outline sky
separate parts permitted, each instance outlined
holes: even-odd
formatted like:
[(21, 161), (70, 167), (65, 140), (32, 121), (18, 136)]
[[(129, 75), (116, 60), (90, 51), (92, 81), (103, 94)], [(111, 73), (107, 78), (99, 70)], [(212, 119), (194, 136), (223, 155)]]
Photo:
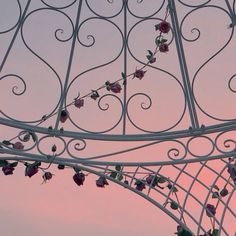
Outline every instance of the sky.
[[(0, 175), (1, 186), (0, 211), (0, 231), (6, 236), (42, 236), (82, 235), (87, 236), (126, 235), (133, 236), (150, 235), (173, 235), (176, 230), (176, 223), (148, 201), (122, 187), (112, 183), (104, 189), (97, 188), (95, 184), (97, 177), (92, 175), (87, 176), (84, 186), (79, 187), (71, 180), (74, 173), (70, 168), (62, 171), (53, 166), (50, 170), (54, 175), (50, 182), (43, 184), (41, 173), (31, 178), (24, 177), (24, 166), (19, 164), (13, 176)], [(18, 34), (0, 76), (10, 73), (20, 75), (25, 81), (27, 86), (26, 91), (22, 96), (14, 96), (10, 90), (17, 84), (16, 93), (24, 90), (23, 82), (13, 77), (1, 80), (0, 109), (11, 118), (22, 121), (33, 122), (40, 120), (42, 116), (51, 112), (57, 105), (66, 76), (71, 40), (67, 41), (72, 31), (70, 22), (63, 12), (75, 20), (78, 1), (73, 6), (60, 12), (45, 8), (42, 1), (34, 0), (29, 7), (29, 11), (40, 10), (29, 15), (23, 26), (23, 35), (26, 45), (22, 42), (22, 38)], [(191, 33), (191, 29), (198, 28), (202, 31), (199, 40), (193, 42), (183, 41), (191, 82), (196, 74), (195, 90), (196, 98), (202, 109), (218, 119), (211, 119), (197, 108), (199, 123), (206, 125), (220, 124), (222, 119), (229, 120), (235, 118), (234, 99), (235, 93), (228, 91), (228, 80), (235, 74), (234, 57), (235, 38), (233, 38), (227, 48), (197, 73), (200, 66), (226, 43), (231, 34), (229, 17), (219, 8), (202, 8), (188, 16), (183, 24), (184, 37), (192, 39), (198, 35), (196, 30)], [(143, 130), (149, 132), (162, 131), (174, 126), (173, 131), (188, 129), (191, 125), (188, 113), (185, 109), (184, 97), (180, 84), (182, 83), (175, 43), (171, 42), (168, 53), (157, 56), (157, 66), (173, 74), (177, 79), (156, 68), (148, 68), (144, 79), (128, 81), (127, 95), (129, 99), (134, 93), (146, 93), (152, 98), (153, 106), (148, 110), (140, 109), (140, 104), (148, 104), (148, 98), (142, 95), (136, 96), (129, 104), (130, 119), (126, 126), (128, 134), (144, 134)], [(119, 30), (107, 21), (93, 18), (94, 14), (85, 5), (83, 0), (81, 21), (91, 17), (90, 21), (85, 21), (81, 26), (77, 41), (69, 78), (69, 88), (66, 99), (67, 104), (79, 94), (84, 95), (108, 81), (119, 79), (124, 68), (123, 53), (115, 60), (122, 49), (122, 38)], [(119, 120), (121, 113), (119, 98), (106, 97), (101, 103), (101, 107), (110, 106), (104, 113), (93, 100), (86, 100), (84, 108), (78, 111), (72, 106), (68, 107), (72, 123), (58, 124), (66, 130), (100, 132), (110, 129)], [(129, 47), (127, 73), (131, 73), (141, 65), (136, 59), (145, 63), (147, 51), (155, 48), (155, 24), (164, 18), (165, 11), (161, 10), (157, 17), (147, 21), (142, 21), (133, 28), (129, 35)], [(131, 13), (144, 17), (151, 14), (161, 6), (162, 1), (148, 0), (138, 3), (134, 0), (129, 0), (130, 13), (128, 11), (127, 26), (129, 31), (138, 20)], [(19, 8), (16, 1), (0, 0), (0, 33), (15, 25), (19, 13)], [(118, 157), (120, 161), (142, 161), (165, 160), (165, 144), (158, 149), (154, 146)], [(116, 144), (112, 143), (88, 141), (88, 148), (79, 152), (79, 156), (91, 157), (127, 146), (132, 147), (136, 142)], [(112, 16), (120, 10), (122, 0), (114, 0), (112, 4), (104, 0), (95, 1), (88, 0), (89, 5), (93, 11), (105, 16)], [(0, 62), (2, 60), (14, 31), (0, 34)], [(0, 126), (0, 139), (10, 139), (20, 130)], [(44, 153), (48, 153), (53, 143), (60, 144), (60, 140), (45, 139), (39, 149)], [(210, 150), (204, 141), (200, 151), (198, 144), (193, 144), (193, 150), (202, 156)], [(180, 6), (177, 2), (178, 15), (181, 20), (192, 8)], [(47, 5), (54, 4), (58, 7), (67, 4), (69, 0), (46, 0)], [(111, 19), (123, 30), (123, 14)], [(121, 122), (109, 133), (121, 135), (123, 126)], [(55, 124), (56, 117), (54, 116), (40, 125), (44, 127)], [(226, 8), (225, 2), (221, 0), (211, 0), (212, 4)], [(27, 0), (20, 0), (23, 10), (26, 6)], [(117, 156), (100, 159), (103, 160), (117, 160)], [(173, 36), (170, 32), (166, 37), (170, 41)], [(196, 4), (194, 0), (181, 2)], [(92, 36), (96, 40), (93, 46), (89, 47), (93, 42)], [(236, 84), (232, 79), (232, 88)], [(57, 40), (54, 35), (58, 37), (61, 41)], [(133, 121), (138, 128), (132, 125)], [(170, 16), (166, 19), (170, 21)]]

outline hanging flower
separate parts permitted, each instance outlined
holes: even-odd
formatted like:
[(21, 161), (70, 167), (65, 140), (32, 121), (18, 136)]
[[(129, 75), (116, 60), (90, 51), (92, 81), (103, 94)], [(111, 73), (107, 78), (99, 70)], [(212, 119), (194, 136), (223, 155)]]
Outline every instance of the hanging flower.
[(136, 70), (134, 74), (134, 78), (135, 77), (141, 80), (144, 76), (146, 72), (147, 71), (144, 71), (141, 69), (137, 70)]
[(12, 175), (14, 170), (15, 170), (15, 168), (9, 164), (7, 165), (2, 167), (2, 170), (5, 175)]
[(102, 176), (101, 175), (97, 181), (96, 179), (96, 186), (99, 187), (105, 187), (105, 185), (109, 185), (109, 184), (106, 179), (106, 178)]
[(84, 99), (80, 98), (81, 99), (75, 99), (74, 105), (76, 106), (74, 107), (80, 108), (84, 106)]
[(146, 179), (147, 184), (151, 185), (151, 187), (155, 187), (157, 184), (157, 180), (158, 180), (156, 176), (152, 175), (149, 175)]
[(62, 110), (60, 116), (60, 120), (62, 123), (66, 123), (64, 122), (68, 119), (69, 115), (69, 112), (65, 110)]
[(43, 174), (43, 178), (44, 182), (46, 182), (50, 180), (52, 178), (53, 174), (50, 172), (46, 172)]
[(169, 50), (168, 44), (166, 43), (164, 43), (160, 45), (159, 48), (160, 52), (168, 52)]
[(85, 174), (81, 172), (78, 172), (74, 174), (73, 179), (75, 183), (79, 186), (83, 185), (83, 184), (85, 180)]
[(26, 176), (30, 177), (30, 178), (38, 172), (38, 165), (34, 164), (26, 164), (25, 175)]
[(121, 85), (117, 82), (111, 83), (108, 81), (104, 84), (106, 85), (106, 88), (108, 91), (112, 91), (114, 93), (120, 93), (122, 89)]
[(216, 209), (214, 205), (208, 204), (206, 206), (206, 213), (208, 217), (211, 217), (215, 216), (216, 212)]
[(140, 180), (138, 180), (135, 182), (136, 188), (136, 190), (141, 191), (146, 188), (145, 185), (145, 183)]
[(13, 144), (13, 148), (19, 150), (23, 150), (24, 149), (24, 145), (20, 142), (19, 141)]
[(155, 25), (156, 32), (158, 30), (162, 33), (168, 33), (169, 32), (171, 27), (170, 23), (167, 22), (167, 21), (163, 21), (160, 23)]

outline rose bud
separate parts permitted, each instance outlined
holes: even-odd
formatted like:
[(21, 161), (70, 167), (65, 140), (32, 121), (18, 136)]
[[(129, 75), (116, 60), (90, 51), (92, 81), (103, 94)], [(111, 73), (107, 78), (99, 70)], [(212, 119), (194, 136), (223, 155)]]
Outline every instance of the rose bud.
[(101, 176), (101, 178), (100, 176), (98, 180), (96, 180), (96, 186), (99, 187), (105, 187), (105, 185), (109, 185), (105, 177)]
[(7, 166), (3, 166), (2, 169), (3, 173), (6, 175), (12, 175), (14, 170), (16, 169), (10, 165), (5, 165)]
[(169, 50), (168, 44), (164, 43), (160, 45), (159, 48), (160, 52), (168, 52)]
[(30, 164), (26, 166), (25, 172), (25, 176), (31, 177), (30, 178), (38, 172), (38, 166), (37, 166), (33, 164)]
[(155, 176), (151, 175), (149, 175), (146, 179), (147, 184), (152, 185), (150, 186), (155, 187), (157, 184), (157, 178)]
[(146, 188), (145, 185), (145, 183), (141, 182), (143, 181), (137, 180), (135, 183), (136, 186), (136, 190), (141, 191)]
[(211, 217), (215, 216), (216, 212), (216, 209), (214, 205), (208, 204), (206, 206), (206, 213), (208, 217)]
[(80, 98), (82, 99), (75, 99), (74, 105), (76, 106), (74, 107), (80, 108), (84, 106), (84, 99)]
[(85, 175), (81, 172), (77, 172), (79, 173), (75, 173), (73, 177), (74, 182), (79, 186), (83, 185), (83, 184), (85, 180)]
[(43, 178), (44, 182), (45, 182), (51, 179), (53, 175), (51, 172), (45, 172), (43, 176)]
[(147, 71), (144, 71), (140, 69), (138, 70), (136, 70), (134, 74), (134, 78), (135, 77), (141, 80), (144, 76), (146, 72)]
[(162, 21), (162, 22), (156, 25), (155, 24), (155, 29), (158, 30), (163, 33), (168, 33), (169, 32), (171, 27), (170, 25), (171, 24), (165, 21)]
[(19, 150), (23, 150), (24, 149), (24, 145), (20, 142), (19, 141), (13, 144), (13, 148)]
[(60, 120), (62, 123), (66, 123), (65, 122), (68, 118), (69, 117), (69, 113), (65, 110), (62, 110), (60, 116)]

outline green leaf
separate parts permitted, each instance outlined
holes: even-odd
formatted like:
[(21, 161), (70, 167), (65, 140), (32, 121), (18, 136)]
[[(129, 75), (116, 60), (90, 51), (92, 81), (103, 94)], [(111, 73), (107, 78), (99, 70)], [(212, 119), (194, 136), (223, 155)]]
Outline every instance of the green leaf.
[(175, 193), (178, 192), (178, 189), (174, 186), (173, 185), (171, 191)]
[(177, 210), (179, 206), (177, 205), (179, 204), (174, 201), (172, 201), (170, 206), (173, 210)]
[(118, 175), (117, 179), (120, 181), (123, 179), (123, 175)]
[(6, 140), (5, 140), (2, 142), (3, 144), (8, 146), (12, 144), (10, 141)]
[(121, 166), (120, 165), (116, 165), (115, 167), (116, 171), (120, 171), (121, 170)]
[(117, 172), (116, 171), (112, 171), (110, 175), (110, 177), (116, 179), (117, 175)]
[(158, 48), (161, 43), (161, 39), (160, 36), (157, 36), (155, 40), (155, 42), (157, 46)]
[(212, 198), (215, 199), (215, 198), (219, 198), (220, 196), (218, 192), (213, 192), (212, 194)]
[(150, 56), (153, 56), (153, 52), (149, 50), (147, 50)]
[(6, 160), (0, 160), (0, 167), (6, 166), (8, 163)]
[(212, 233), (213, 236), (219, 236), (219, 230), (218, 229), (214, 229)]
[(165, 43), (169, 40), (163, 38), (161, 40), (161, 44)]
[(121, 75), (123, 79), (126, 79), (126, 76), (124, 72), (122, 72)]
[(41, 162), (37, 161), (36, 161), (32, 164), (38, 167), (41, 166)]
[(157, 182), (160, 183), (165, 183), (167, 180), (167, 178), (163, 176), (159, 176), (161, 177), (157, 177)]
[(14, 162), (9, 164), (11, 165), (9, 166), (16, 167), (18, 164), (18, 162)]
[(76, 173), (78, 173), (82, 170), (77, 166), (74, 166), (73, 168)]

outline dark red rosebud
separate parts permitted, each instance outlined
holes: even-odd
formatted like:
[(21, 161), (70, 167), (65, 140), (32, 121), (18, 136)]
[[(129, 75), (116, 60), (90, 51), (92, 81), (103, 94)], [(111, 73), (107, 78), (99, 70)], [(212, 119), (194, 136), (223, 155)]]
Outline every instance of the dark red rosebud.
[(84, 106), (84, 99), (80, 98), (82, 99), (76, 99), (74, 103), (75, 107), (80, 108)]
[(46, 172), (43, 174), (43, 178), (44, 182), (45, 182), (51, 179), (53, 175), (51, 172)]
[(58, 169), (62, 170), (65, 169), (65, 165), (61, 164), (59, 164), (58, 167)]
[(168, 52), (169, 50), (168, 44), (164, 43), (160, 45), (159, 48), (160, 52)]
[(216, 212), (216, 209), (214, 205), (208, 204), (206, 206), (206, 213), (208, 217), (211, 217), (215, 216)]
[(141, 191), (146, 188), (145, 185), (145, 183), (139, 180), (138, 179), (135, 183), (136, 187), (136, 190)]
[(85, 174), (81, 172), (77, 172), (79, 173), (75, 173), (73, 177), (74, 182), (79, 186), (83, 185), (83, 184), (85, 180)]
[(147, 184), (153, 186), (151, 187), (155, 187), (157, 184), (157, 178), (153, 175), (149, 175), (146, 179)]
[(62, 110), (60, 116), (60, 120), (62, 123), (66, 123), (64, 122), (68, 119), (69, 115), (68, 111), (64, 110)]
[(38, 172), (38, 166), (33, 164), (30, 164), (26, 166), (25, 172), (25, 176), (31, 177), (30, 178)]
[(158, 30), (163, 33), (168, 33), (169, 32), (171, 27), (170, 23), (166, 22), (167, 21), (162, 21), (162, 22), (156, 25), (155, 24), (155, 29)]
[(2, 169), (3, 173), (6, 175), (12, 175), (14, 170), (16, 169), (10, 165), (5, 165), (7, 166), (3, 166)]
[(109, 185), (109, 184), (106, 179), (106, 178), (102, 176), (101, 175), (97, 181), (96, 179), (96, 186), (99, 187), (105, 187), (105, 185)]
[(115, 93), (120, 93), (122, 89), (121, 85), (117, 82), (112, 83), (111, 84), (108, 80), (105, 84), (108, 91), (111, 91)]
[(24, 145), (20, 142), (19, 141), (13, 144), (13, 148), (19, 150), (23, 150), (24, 149)]
[(147, 71), (144, 71), (140, 69), (138, 70), (136, 70), (134, 74), (134, 78), (135, 77), (141, 80), (144, 76), (146, 72)]

